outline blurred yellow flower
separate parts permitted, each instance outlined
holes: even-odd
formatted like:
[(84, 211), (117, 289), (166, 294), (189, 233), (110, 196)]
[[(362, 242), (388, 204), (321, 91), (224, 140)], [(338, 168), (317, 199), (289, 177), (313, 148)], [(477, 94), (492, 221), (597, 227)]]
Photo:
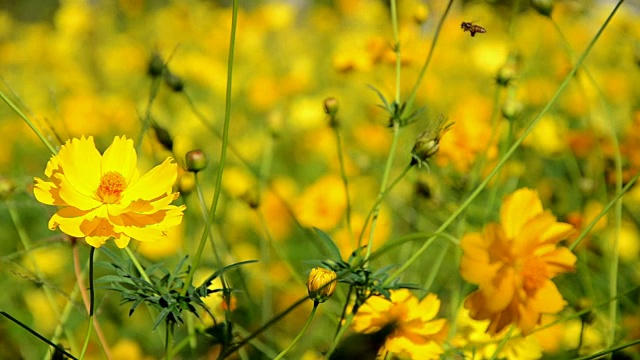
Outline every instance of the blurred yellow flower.
[[(475, 360), (476, 359), (489, 359), (493, 358), (495, 354), (497, 358), (511, 360), (538, 359), (542, 357), (542, 349), (536, 338), (532, 336), (526, 337), (519, 336), (518, 331), (510, 332), (506, 329), (496, 336), (494, 338), (485, 332), (489, 321), (485, 320), (479, 321), (471, 318), (467, 309), (462, 308), (458, 311), (456, 326), (456, 334), (452, 341), (452, 345), (459, 349), (464, 353), (465, 359)], [(501, 346), (501, 343), (505, 336), (509, 336), (509, 340)], [(499, 345), (500, 349), (496, 355)]]
[(346, 202), (344, 189), (344, 185), (338, 176), (328, 175), (321, 178), (307, 188), (298, 199), (295, 205), (295, 212), (300, 223), (304, 226), (314, 226), (325, 230), (329, 230), (335, 227), (341, 220), (346, 207)]
[(35, 178), (34, 194), (37, 200), (45, 204), (62, 207), (52, 217), (49, 222), (49, 227), (52, 231), (59, 227), (61, 231), (73, 237), (84, 238), (87, 243), (95, 247), (101, 247), (109, 238), (114, 238), (117, 246), (121, 248), (126, 247), (131, 237), (141, 241), (157, 241), (167, 236), (167, 230), (181, 222), (185, 206), (168, 205), (179, 195), (172, 192), (172, 186), (177, 176), (177, 165), (169, 158), (141, 177), (136, 167), (137, 156), (131, 139), (116, 136), (111, 146), (101, 155), (96, 148), (92, 137), (84, 137), (67, 141), (56, 155), (51, 158), (46, 167), (45, 174), (51, 181)]
[(395, 328), (387, 338), (381, 352), (389, 352), (401, 356), (408, 356), (414, 359), (439, 359), (443, 351), (442, 344), (447, 334), (448, 328), (446, 319), (435, 319), (440, 307), (440, 301), (436, 295), (431, 293), (420, 301), (407, 289), (391, 290), (391, 301), (379, 296), (374, 296), (368, 299), (359, 309), (353, 320), (352, 326), (355, 331), (367, 333), (373, 333), (392, 323)]
[(544, 211), (537, 192), (523, 187), (504, 199), (500, 213), (501, 224), (492, 223), (486, 226), (483, 234), (479, 233), (466, 234), (461, 241), (461, 246), (464, 253), (461, 262), (461, 274), (466, 281), (478, 285), (479, 289), (470, 295), (465, 301), (465, 308), (469, 309), (472, 318), (478, 320), (491, 320), (486, 331), (494, 336), (511, 324), (516, 324), (525, 336), (531, 333), (534, 327), (540, 323), (542, 313), (554, 314), (562, 310), (565, 304), (564, 299), (551, 279), (559, 274), (574, 270), (576, 257), (568, 248), (557, 248), (557, 243), (573, 234), (574, 228), (570, 224), (558, 222), (551, 212)]

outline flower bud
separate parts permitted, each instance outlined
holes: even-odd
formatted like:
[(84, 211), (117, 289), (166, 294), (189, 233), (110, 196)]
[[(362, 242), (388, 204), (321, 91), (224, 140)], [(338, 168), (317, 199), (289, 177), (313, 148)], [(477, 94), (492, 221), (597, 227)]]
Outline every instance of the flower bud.
[(188, 171), (196, 173), (205, 169), (208, 163), (208, 158), (206, 154), (202, 150), (198, 149), (196, 150), (192, 150), (188, 152), (185, 156), (185, 163)]
[(336, 116), (339, 109), (339, 101), (335, 98), (333, 97), (329, 97), (324, 100), (324, 110), (326, 114), (331, 116), (334, 117)]
[(163, 59), (156, 53), (155, 52), (149, 62), (147, 72), (151, 77), (157, 77), (161, 75), (164, 69), (165, 65)]
[(435, 155), (439, 150), (439, 143), (442, 136), (454, 123), (446, 123), (445, 118), (442, 116), (435, 126), (431, 126), (421, 133), (417, 138), (411, 153), (412, 155), (411, 165), (419, 164), (419, 166), (426, 163), (428, 159)]
[(10, 198), (13, 193), (15, 190), (15, 186), (14, 182), (9, 179), (2, 176), (0, 176), (0, 199), (4, 200)]
[(309, 297), (311, 299), (315, 302), (320, 303), (325, 302), (335, 291), (337, 283), (337, 274), (333, 271), (319, 267), (311, 270), (308, 279), (307, 285)]
[(502, 114), (507, 120), (511, 121), (516, 119), (522, 114), (523, 106), (521, 102), (514, 100), (507, 100), (503, 105), (501, 110)]
[(166, 71), (164, 79), (165, 79), (165, 83), (175, 92), (181, 92), (184, 88), (184, 81), (180, 77), (169, 71)]
[(419, 3), (416, 7), (414, 11), (413, 18), (414, 21), (419, 25), (423, 24), (427, 19), (429, 14), (429, 9), (425, 4)]
[(183, 173), (178, 179), (177, 183), (177, 187), (180, 194), (184, 196), (185, 196), (191, 193), (195, 188), (195, 180), (193, 174), (189, 173)]
[(550, 16), (552, 12), (553, 4), (553, 0), (532, 0), (531, 4), (534, 9), (540, 14), (544, 16), (550, 17)]
[(501, 86), (505, 87), (509, 85), (511, 81), (515, 78), (516, 74), (516, 73), (515, 69), (511, 66), (506, 66), (502, 67), (499, 71), (496, 78), (496, 83), (500, 86)]
[(152, 127), (156, 135), (156, 137), (159, 143), (167, 150), (171, 152), (173, 151), (173, 140), (168, 130), (165, 128), (154, 122), (153, 121), (152, 126)]

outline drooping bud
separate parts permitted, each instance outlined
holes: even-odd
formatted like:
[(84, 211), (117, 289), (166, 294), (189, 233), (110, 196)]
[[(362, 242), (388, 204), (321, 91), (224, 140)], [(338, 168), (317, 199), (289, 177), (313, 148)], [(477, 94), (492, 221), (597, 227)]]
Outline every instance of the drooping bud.
[(428, 159), (434, 156), (439, 150), (439, 143), (444, 133), (450, 129), (453, 123), (448, 123), (445, 117), (441, 116), (439, 120), (434, 124), (430, 126), (417, 137), (415, 144), (411, 152), (412, 158), (411, 165), (415, 165), (417, 164), (420, 166), (427, 163)]
[(544, 16), (550, 17), (553, 9), (553, 0), (532, 0), (531, 4), (534, 9), (540, 14)]
[(184, 88), (185, 85), (183, 80), (180, 77), (169, 71), (167, 71), (164, 76), (165, 82), (174, 92), (181, 92)]
[(160, 76), (164, 70), (165, 64), (163, 60), (158, 53), (154, 53), (151, 58), (149, 62), (147, 72), (150, 76), (154, 78)]
[(185, 163), (188, 171), (196, 173), (205, 169), (208, 164), (208, 158), (206, 154), (202, 150), (198, 149), (196, 150), (192, 150), (188, 152), (185, 156)]
[(336, 288), (337, 282), (337, 274), (333, 271), (319, 267), (311, 270), (308, 279), (307, 286), (309, 298), (315, 302), (320, 303), (324, 302), (332, 296)]
[(505, 87), (509, 85), (512, 80), (516, 77), (516, 70), (512, 67), (514, 66), (506, 65), (501, 68), (498, 73), (496, 77), (496, 83), (500, 86), (501, 86)]
[(152, 127), (156, 135), (156, 137), (159, 143), (167, 150), (172, 152), (173, 150), (173, 140), (168, 130), (165, 128), (154, 122), (152, 122)]
[(339, 102), (336, 98), (332, 97), (329, 97), (324, 100), (324, 110), (327, 115), (334, 116), (336, 115), (339, 109)]

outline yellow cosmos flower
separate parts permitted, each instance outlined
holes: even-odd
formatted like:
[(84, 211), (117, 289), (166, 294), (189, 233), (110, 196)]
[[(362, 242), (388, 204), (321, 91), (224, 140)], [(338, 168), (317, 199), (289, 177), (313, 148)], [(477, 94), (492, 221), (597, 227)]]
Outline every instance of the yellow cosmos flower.
[(559, 274), (574, 270), (576, 257), (569, 249), (556, 247), (558, 243), (572, 234), (575, 229), (570, 224), (557, 222), (555, 217), (548, 211), (544, 211), (537, 192), (527, 188), (516, 191), (504, 200), (500, 214), (501, 224), (492, 223), (486, 226), (483, 234), (473, 233), (465, 235), (460, 243), (464, 253), (461, 262), (461, 274), (466, 281), (478, 285), (479, 289), (470, 295), (465, 302), (465, 308), (469, 309), (471, 318), (478, 320), (491, 320), (486, 331), (494, 336), (511, 324), (516, 324), (524, 335), (528, 335), (540, 321), (542, 314), (554, 314), (562, 310), (565, 304), (564, 299), (551, 279)]
[(378, 331), (387, 325), (393, 324), (394, 329), (387, 338), (385, 343), (380, 353), (390, 352), (400, 356), (408, 356), (414, 359), (439, 359), (443, 351), (442, 344), (446, 337), (448, 329), (446, 319), (435, 319), (440, 307), (440, 301), (435, 294), (429, 294), (420, 301), (407, 289), (391, 290), (391, 301), (379, 296), (370, 297), (359, 309), (353, 320), (352, 326), (355, 331), (367, 333), (372, 333)]
[(101, 155), (96, 148), (92, 137), (68, 140), (48, 163), (45, 172), (50, 181), (35, 178), (34, 194), (37, 200), (45, 204), (61, 207), (49, 220), (49, 227), (52, 231), (59, 227), (61, 231), (73, 237), (84, 238), (87, 243), (95, 247), (99, 247), (112, 237), (120, 248), (125, 248), (132, 237), (140, 241), (156, 241), (166, 237), (167, 228), (180, 224), (185, 206), (168, 205), (179, 195), (172, 192), (172, 186), (177, 176), (177, 165), (169, 158), (141, 177), (136, 167), (137, 157), (132, 140), (125, 137), (116, 137), (110, 147)]

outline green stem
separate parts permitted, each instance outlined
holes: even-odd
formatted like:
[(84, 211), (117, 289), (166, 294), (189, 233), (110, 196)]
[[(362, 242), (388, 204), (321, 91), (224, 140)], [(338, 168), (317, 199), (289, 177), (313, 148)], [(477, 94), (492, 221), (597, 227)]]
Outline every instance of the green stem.
[(274, 325), (287, 315), (294, 310), (300, 305), (309, 299), (309, 296), (304, 296), (279, 314), (273, 318), (267, 323), (228, 349), (226, 349), (223, 355), (223, 359), (229, 356), (259, 335), (269, 328)]
[(204, 197), (204, 193), (199, 179), (198, 173), (194, 173), (194, 177), (196, 189), (197, 194), (203, 219), (207, 226), (205, 230), (207, 231), (208, 238), (210, 242), (212, 250), (218, 266), (222, 267), (222, 261), (215, 243), (214, 238), (208, 218), (207, 207)]
[[(434, 233), (441, 233), (470, 205), (491, 180), (501, 169), (508, 160), (519, 147), (524, 140), (531, 132), (540, 120), (549, 110), (555, 103), (584, 61), (616, 12), (624, 0), (620, 0), (614, 8), (571, 70), (556, 91), (552, 98), (532, 121), (528, 124), (523, 133), (513, 144), (502, 157), (496, 166), (490, 173), (478, 186), (474, 191), (444, 222)], [(387, 285), (405, 271), (421, 256), (431, 243), (431, 241), (427, 241), (423, 245), (414, 255), (392, 274), (382, 285)], [(434, 236), (428, 240), (435, 239)]]
[(397, 14), (397, 5), (396, 0), (390, 0), (391, 20), (394, 40), (395, 64), (395, 70), (396, 74), (395, 81), (395, 104), (400, 105), (400, 98), (401, 76), (400, 77), (401, 69), (401, 52), (399, 38)]
[[(379, 215), (381, 201), (386, 193), (387, 181), (392, 167), (400, 132), (400, 124), (396, 121), (393, 125), (393, 138), (383, 175), (377, 200), (373, 209), (370, 232), (366, 250), (365, 261), (369, 258), (373, 244), (373, 240), (378, 217)], [(360, 246), (359, 242), (358, 246)]]
[[(391, 146), (384, 170), (377, 201), (373, 209), (373, 216), (364, 261), (366, 262), (371, 253), (371, 249), (373, 245), (373, 240), (379, 212), (381, 198), (384, 192), (393, 163), (400, 132), (400, 118), (392, 117), (393, 135)], [(400, 106), (401, 63), (401, 54), (398, 30), (396, 0), (390, 0), (391, 12), (391, 18), (394, 40), (394, 50), (396, 59), (395, 78), (395, 90), (394, 105)], [(362, 234), (367, 226), (364, 226), (359, 238), (362, 239)], [(358, 249), (361, 245), (360, 239), (358, 242)]]
[(151, 281), (146, 272), (139, 262), (135, 256), (128, 247), (125, 247), (124, 250), (144, 280), (151, 284)]
[(579, 244), (590, 232), (600, 219), (605, 216), (608, 212), (637, 181), (640, 177), (640, 173), (629, 180), (627, 184), (618, 192), (616, 194), (597, 216), (593, 218), (591, 222), (586, 226), (583, 229), (579, 235), (569, 247), (572, 252)]
[(302, 336), (304, 334), (311, 323), (314, 317), (319, 304), (318, 302), (314, 302), (314, 305), (310, 315), (307, 321), (301, 330), (291, 343), (290, 345), (274, 358), (274, 360), (279, 360), (283, 358), (288, 352), (297, 342)]
[(141, 147), (144, 139), (144, 136), (149, 127), (151, 119), (151, 108), (154, 100), (158, 92), (159, 87), (160, 83), (160, 76), (153, 78), (144, 117), (142, 121), (142, 125), (136, 146), (136, 152), (140, 152)]
[(233, 68), (236, 32), (238, 13), (238, 0), (233, 0), (233, 6), (231, 30), (227, 71), (226, 95), (225, 108), (224, 127), (222, 137), (222, 146), (219, 163), (219, 166), (216, 178), (215, 190), (206, 228), (203, 232), (194, 259), (193, 264), (190, 269), (184, 286), (181, 292), (182, 296), (186, 294), (188, 288), (192, 283), (194, 274), (200, 261), (204, 247), (209, 231), (209, 227), (213, 224), (221, 191), (222, 176), (224, 170), (228, 143), (229, 141), (229, 130), (231, 111), (231, 96)]
[(344, 334), (351, 324), (354, 318), (354, 314), (350, 313), (344, 321), (344, 325), (343, 323), (338, 333), (334, 338), (329, 350), (327, 353), (326, 358), (329, 359), (331, 355), (337, 346), (340, 340), (343, 336)]
[(171, 360), (173, 355), (172, 349), (173, 343), (173, 335), (174, 323), (170, 321), (166, 323), (165, 340), (165, 359), (167, 360)]
[(0, 315), (2, 315), (8, 319), (21, 327), (42, 341), (55, 348), (55, 349), (71, 359), (78, 360), (74, 356), (67, 352), (65, 349), (51, 341), (20, 321), (4, 311), (0, 310)]
[(366, 228), (368, 224), (375, 212), (379, 207), (382, 201), (388, 194), (408, 172), (413, 166), (409, 164), (403, 171), (378, 197), (372, 208), (368, 214), (363, 224), (362, 229), (359, 236), (358, 244), (358, 248), (360, 247)]
[[(352, 228), (351, 213), (351, 206), (348, 179), (345, 167), (344, 160), (344, 154), (342, 145), (342, 141), (339, 130), (337, 125), (332, 127), (333, 131), (335, 135), (340, 169), (341, 176), (345, 192), (346, 208), (345, 210), (346, 214), (346, 224), (351, 246), (353, 247), (355, 246), (353, 232)], [(336, 123), (335, 122), (332, 118), (332, 123)]]
[(93, 282), (94, 276), (94, 259), (95, 247), (91, 247), (89, 257), (89, 284), (90, 296), (89, 319), (89, 324), (85, 340), (79, 359), (81, 360), (84, 358), (90, 339), (93, 327), (93, 321), (95, 301), (94, 286)]
[(41, 141), (48, 149), (51, 153), (53, 155), (57, 154), (57, 151), (35, 125), (2, 91), (0, 91), (0, 97), (16, 114), (22, 118), (37, 136)]
[(438, 23), (436, 30), (434, 34), (434, 38), (427, 58), (421, 69), (415, 84), (407, 100), (406, 105), (405, 112), (410, 114), (419, 88), (422, 82), (433, 55), (435, 47), (439, 38), (440, 33), (446, 17), (452, 5), (453, 0), (449, 0), (446, 8)]

